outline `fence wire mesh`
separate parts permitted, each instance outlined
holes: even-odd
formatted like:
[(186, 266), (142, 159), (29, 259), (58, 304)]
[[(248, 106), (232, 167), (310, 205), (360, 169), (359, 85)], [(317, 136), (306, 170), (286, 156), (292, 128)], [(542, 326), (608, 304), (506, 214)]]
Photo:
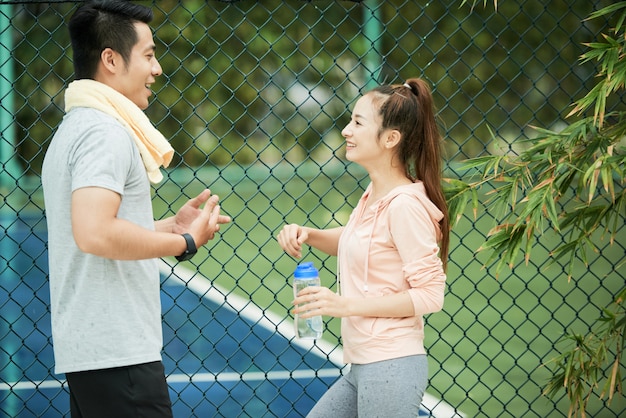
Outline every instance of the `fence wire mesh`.
[[(158, 81), (148, 115), (178, 152), (164, 182), (154, 188), (155, 219), (172, 214), (188, 198), (207, 187), (220, 196), (222, 209), (235, 220), (184, 269), (168, 259), (163, 264), (164, 361), (177, 416), (303, 416), (334, 378), (321, 371), (343, 367), (334, 360), (341, 347), (338, 321), (329, 319), (323, 342), (301, 347), (298, 356), (288, 350), (296, 342), (289, 336), (291, 291), (289, 279), (297, 261), (283, 254), (273, 238), (287, 221), (325, 227), (343, 224), (368, 181), (364, 172), (344, 161), (341, 129), (349, 120), (351, 106), (361, 93), (381, 82), (400, 82), (415, 75), (431, 82), (445, 140), (447, 177), (461, 177), (456, 162), (489, 153), (515, 153), (522, 139), (533, 138), (532, 126), (559, 129), (572, 103), (592, 88), (596, 71), (592, 63), (579, 63), (585, 42), (595, 41), (611, 22), (584, 19), (609, 2), (521, 0), (471, 8), (459, 0), (409, 1), (246, 1), (145, 1), (155, 11), (154, 35), (164, 75)], [(564, 395), (551, 400), (541, 394), (551, 370), (543, 365), (559, 353), (559, 339), (568, 331), (588, 332), (623, 284), (624, 238), (611, 245), (599, 235), (597, 250), (568, 282), (564, 265), (549, 262), (551, 249), (564, 238), (548, 231), (536, 241), (532, 259), (496, 279), (478, 249), (493, 225), (495, 214), (486, 211), (466, 214), (453, 231), (445, 309), (427, 318), (426, 343), (429, 351), (431, 408), (434, 416), (445, 416), (444, 404), (469, 417), (566, 417), (569, 406)], [(39, 174), (45, 149), (63, 115), (63, 90), (72, 79), (72, 60), (66, 24), (79, 2), (55, 1), (0, 1), (0, 222), (0, 340), (0, 414), (7, 416), (63, 416), (69, 413), (64, 376), (54, 375), (50, 332), (45, 217)], [(589, 416), (615, 418), (626, 413), (624, 399), (591, 401)], [(317, 264), (327, 285), (334, 286), (335, 261), (312, 249), (303, 257)]]

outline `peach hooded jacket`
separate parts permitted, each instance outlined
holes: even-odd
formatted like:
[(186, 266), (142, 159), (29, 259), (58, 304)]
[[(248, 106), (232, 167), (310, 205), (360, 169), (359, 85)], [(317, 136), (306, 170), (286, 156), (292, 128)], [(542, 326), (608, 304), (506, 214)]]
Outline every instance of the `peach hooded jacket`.
[(373, 203), (367, 202), (371, 189), (371, 183), (359, 201), (341, 235), (338, 252), (338, 276), (340, 292), (343, 296), (365, 298), (408, 291), (414, 306), (415, 316), (402, 318), (358, 317), (342, 317), (342, 336), (345, 363), (364, 364), (418, 354), (425, 354), (423, 315), (442, 310), (446, 277), (439, 256), (438, 241), (441, 235), (439, 223), (444, 214), (427, 197), (423, 183), (419, 182), (395, 188), (383, 198)]

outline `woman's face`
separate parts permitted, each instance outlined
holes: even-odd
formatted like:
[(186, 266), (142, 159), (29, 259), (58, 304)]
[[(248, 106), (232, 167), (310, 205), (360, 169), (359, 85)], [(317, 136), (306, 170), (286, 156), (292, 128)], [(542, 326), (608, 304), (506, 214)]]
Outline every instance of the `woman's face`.
[(378, 111), (373, 102), (373, 94), (366, 94), (357, 101), (352, 112), (351, 120), (347, 126), (341, 131), (342, 135), (346, 140), (346, 159), (366, 167), (372, 162), (376, 162), (379, 158), (383, 149), (380, 144), (379, 135), (381, 124), (381, 120)]

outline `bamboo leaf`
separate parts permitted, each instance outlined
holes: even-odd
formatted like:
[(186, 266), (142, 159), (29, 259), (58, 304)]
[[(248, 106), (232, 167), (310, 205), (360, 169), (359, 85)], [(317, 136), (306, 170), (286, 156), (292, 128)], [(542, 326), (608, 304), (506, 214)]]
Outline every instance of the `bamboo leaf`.
[[(596, 19), (603, 16), (608, 15), (612, 15), (617, 12), (621, 9), (626, 9), (626, 2), (617, 2), (613, 4), (605, 7), (590, 14), (590, 15), (586, 20)], [(619, 22), (618, 27), (620, 27), (623, 21), (623, 16)]]

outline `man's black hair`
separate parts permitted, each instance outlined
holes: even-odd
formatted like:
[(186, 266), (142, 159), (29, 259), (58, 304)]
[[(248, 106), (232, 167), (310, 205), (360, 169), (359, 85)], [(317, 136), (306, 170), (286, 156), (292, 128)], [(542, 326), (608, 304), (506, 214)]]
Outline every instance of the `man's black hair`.
[(92, 0), (79, 7), (69, 21), (69, 30), (73, 53), (73, 61), (76, 79), (94, 79), (102, 51), (109, 47), (120, 54), (127, 65), (129, 61), (132, 49), (138, 40), (135, 23), (140, 22), (148, 24), (153, 18), (153, 11), (148, 7), (121, 0)]

